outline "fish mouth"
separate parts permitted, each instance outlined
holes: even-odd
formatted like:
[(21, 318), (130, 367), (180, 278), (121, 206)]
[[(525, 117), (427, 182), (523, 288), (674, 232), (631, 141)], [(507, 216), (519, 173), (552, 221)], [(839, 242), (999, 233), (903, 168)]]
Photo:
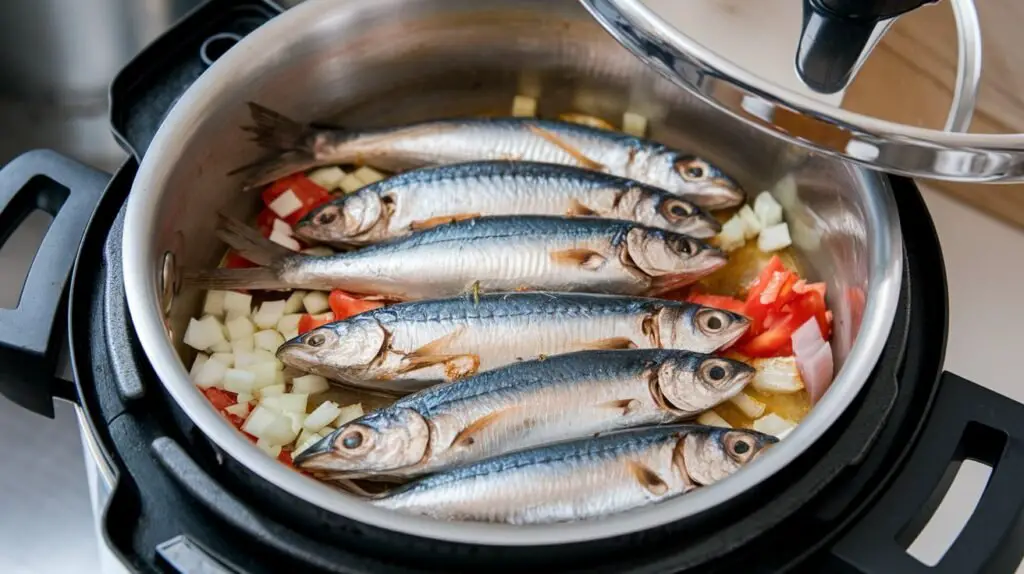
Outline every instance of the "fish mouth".
[(298, 467), (302, 467), (310, 469), (327, 468), (323, 467), (319, 467), (315, 464), (316, 460), (332, 453), (333, 453), (333, 446), (338, 430), (336, 430), (293, 457), (293, 464)]
[(710, 180), (700, 188), (701, 203), (701, 207), (711, 210), (715, 210), (724, 209), (737, 206), (744, 202), (746, 198), (745, 192), (734, 182), (726, 178), (718, 177)]

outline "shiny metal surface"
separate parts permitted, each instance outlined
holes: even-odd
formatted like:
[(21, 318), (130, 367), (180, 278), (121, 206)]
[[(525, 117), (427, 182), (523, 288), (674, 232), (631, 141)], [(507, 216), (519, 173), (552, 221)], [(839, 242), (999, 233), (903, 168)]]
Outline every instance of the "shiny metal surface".
[[(580, 0), (617, 40), (664, 76), (733, 118), (788, 142), (876, 169), (899, 174), (957, 181), (1010, 182), (1024, 179), (1024, 134), (976, 134), (958, 133), (968, 126), (975, 103), (981, 66), (981, 33), (972, 0), (953, 0), (960, 39), (960, 69), (957, 76), (956, 98), (951, 107), (945, 131), (914, 127), (847, 111), (783, 87), (731, 62), (688, 37), (647, 7), (642, 0)], [(795, 134), (775, 121), (776, 108), (800, 114), (808, 127)], [(758, 101), (758, 107), (768, 111), (755, 115), (747, 112), (745, 99)]]
[[(157, 133), (141, 166), (128, 202), (123, 248), (127, 301), (141, 344), (164, 386), (190, 417), (225, 453), (288, 492), (335, 513), (384, 528), (429, 538), (502, 545), (552, 544), (614, 536), (680, 520), (721, 503), (760, 482), (801, 454), (833, 423), (863, 387), (878, 357), (893, 320), (901, 273), (901, 237), (889, 188), (878, 174), (810, 153), (741, 122), (727, 121), (720, 112), (662, 78), (619, 46), (574, 0), (308, 0), (261, 27), (218, 60), (179, 100)], [(262, 452), (222, 419), (191, 383), (181, 359), (190, 353), (165, 333), (159, 287), (163, 254), (170, 249), (182, 267), (214, 266), (222, 255), (213, 234), (218, 210), (243, 218), (255, 213), (259, 200), (239, 194), (239, 180), (225, 174), (261, 155), (238, 128), (248, 122), (245, 101), (255, 101), (301, 120), (325, 120), (355, 127), (476, 113), (504, 113), (516, 92), (539, 96), (542, 115), (569, 110), (614, 118), (629, 110), (651, 118), (651, 138), (696, 151), (735, 176), (751, 193), (786, 180), (777, 193), (812, 275), (828, 281), (836, 333), (833, 343), (841, 369), (833, 387), (794, 433), (769, 453), (725, 482), (676, 500), (597, 521), (533, 527), (439, 522), (378, 509), (282, 466)], [(199, 293), (185, 289), (175, 298), (170, 319), (179, 334), (200, 303)]]

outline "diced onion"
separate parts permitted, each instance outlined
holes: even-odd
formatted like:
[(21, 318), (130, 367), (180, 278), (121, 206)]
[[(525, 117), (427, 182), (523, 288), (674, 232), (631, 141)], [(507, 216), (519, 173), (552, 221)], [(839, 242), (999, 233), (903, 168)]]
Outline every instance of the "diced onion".
[(269, 209), (275, 213), (278, 217), (283, 219), (300, 210), (303, 206), (302, 202), (292, 190), (288, 189), (268, 204)]
[(316, 394), (327, 391), (330, 387), (328, 380), (322, 376), (316, 375), (306, 375), (297, 377), (292, 380), (292, 388), (293, 392), (309, 394), (309, 395)]
[[(319, 257), (325, 257), (330, 256), (335, 254), (335, 251), (325, 246), (313, 246), (315, 247), (308, 248), (301, 251), (301, 253), (308, 255)], [(303, 291), (303, 297), (305, 294)]]
[(791, 336), (797, 367), (806, 385), (812, 406), (825, 394), (831, 384), (834, 368), (833, 356), (830, 344), (823, 339), (816, 319), (812, 317)]
[(783, 208), (768, 191), (763, 191), (755, 198), (753, 211), (761, 223), (762, 229), (779, 224), (783, 221)]
[(742, 413), (753, 420), (765, 413), (766, 405), (744, 393), (740, 393), (729, 400), (733, 406), (737, 407)]
[(243, 418), (247, 417), (250, 410), (250, 407), (247, 402), (239, 402), (239, 403), (226, 407), (224, 410), (226, 413)]
[(279, 300), (277, 301), (267, 301), (263, 303), (253, 317), (255, 324), (261, 329), (273, 329), (284, 314), (285, 301)]
[(276, 352), (277, 350), (284, 342), (283, 336), (277, 331), (272, 329), (268, 329), (259, 332), (254, 335), (254, 343), (256, 348), (265, 350), (271, 352)]
[(284, 393), (284, 394), (269, 396), (263, 396), (260, 401), (261, 405), (276, 411), (283, 413), (289, 412), (305, 414), (309, 395), (296, 393)]
[(286, 332), (282, 332), (282, 336), (284, 337), (285, 341), (289, 341), (298, 337), (299, 336), (298, 329)]
[(260, 449), (267, 453), (270, 457), (275, 458), (279, 456), (282, 449), (282, 445), (278, 444), (273, 444), (268, 441), (263, 439), (259, 439), (256, 444)]
[(195, 378), (194, 383), (201, 388), (219, 387), (222, 383), (223, 379), (228, 368), (224, 363), (212, 359), (205, 362), (200, 369)]
[(241, 352), (235, 353), (235, 364), (236, 368), (246, 368), (246, 367), (262, 363), (272, 363), (276, 361), (276, 357), (264, 350), (256, 350), (249, 352)]
[(238, 316), (229, 320), (225, 323), (228, 333), (228, 339), (233, 342), (246, 339), (253, 336), (256, 330), (248, 316)]
[(209, 348), (209, 351), (213, 353), (229, 353), (233, 351), (230, 344), (226, 339), (216, 344)]
[(226, 342), (224, 335), (223, 328), (217, 318), (211, 315), (208, 315), (199, 320), (191, 319), (184, 335), (183, 342), (187, 345), (197, 350), (203, 351), (208, 349), (219, 343)]
[(382, 180), (386, 177), (376, 170), (368, 166), (361, 166), (351, 174), (366, 185), (368, 185)]
[(744, 233), (745, 239), (749, 240), (758, 236), (761, 232), (763, 227), (759, 219), (749, 205), (745, 205), (737, 212), (736, 216), (744, 223)]
[(274, 229), (269, 237), (269, 240), (290, 250), (298, 252), (302, 249), (301, 245), (295, 238), (288, 234), (284, 233), (277, 229)]
[(648, 121), (646, 117), (632, 112), (627, 112), (623, 113), (622, 126), (622, 131), (631, 135), (642, 137), (646, 134)]
[(298, 330), (298, 325), (303, 315), (299, 313), (291, 313), (289, 314), (285, 314), (278, 322), (275, 329), (283, 335)]
[(703, 413), (696, 419), (698, 423), (703, 425), (727, 428), (732, 428), (730, 424), (722, 417), (712, 410)]
[(306, 416), (305, 412), (296, 412), (288, 411), (283, 414), (290, 420), (292, 430), (296, 437), (301, 432)]
[(328, 297), (326, 293), (319, 291), (312, 291), (305, 296), (303, 300), (303, 304), (307, 312), (312, 315), (322, 313), (330, 309)]
[(338, 427), (351, 421), (362, 417), (364, 413), (361, 403), (356, 403), (342, 407), (337, 417), (332, 424), (332, 426)]
[(726, 223), (722, 225), (722, 230), (718, 236), (720, 248), (727, 252), (733, 251), (742, 247), (746, 241), (746, 226), (743, 220), (735, 214)]
[(307, 431), (303, 430), (296, 442), (297, 445), (292, 454), (298, 454), (308, 449), (320, 441), (323, 437), (315, 433), (308, 433)]
[(233, 353), (227, 352), (218, 352), (210, 356), (211, 360), (216, 360), (223, 363), (226, 367), (232, 367), (234, 363), (234, 357)]
[(252, 394), (248, 393), (236, 393), (237, 396), (236, 399), (238, 403), (247, 403), (252, 402), (253, 398)]
[(325, 401), (309, 414), (304, 422), (304, 428), (311, 432), (317, 432), (328, 425), (340, 415), (341, 409), (337, 404), (332, 401)]
[(755, 420), (752, 425), (754, 430), (774, 436), (781, 440), (787, 435), (796, 427), (795, 423), (774, 413), (769, 414)]
[(264, 387), (275, 384), (277, 372), (276, 364), (268, 362), (249, 365), (243, 368), (252, 373), (255, 377), (253, 385), (253, 389), (261, 389)]
[(303, 310), (303, 299), (306, 295), (306, 291), (295, 291), (290, 294), (288, 299), (286, 300), (283, 312), (286, 314), (292, 314), (297, 313)]
[(286, 385), (284, 384), (276, 383), (257, 390), (257, 392), (261, 400), (268, 397), (279, 396), (285, 394), (286, 390)]
[(238, 393), (252, 393), (255, 381), (255, 375), (249, 371), (241, 369), (228, 369), (224, 375), (223, 388), (228, 391)]
[(190, 372), (190, 379), (194, 381), (196, 377), (202, 368), (205, 363), (210, 360), (210, 357), (204, 353), (198, 353), (191, 367)]
[(254, 338), (251, 336), (235, 341), (231, 341), (231, 345), (232, 353), (236, 355), (243, 353), (251, 353), (254, 349)]
[(814, 318), (808, 320), (794, 331), (791, 336), (791, 342), (795, 355), (809, 356), (815, 353), (820, 346), (825, 342), (822, 336), (820, 327)]
[(293, 228), (286, 222), (280, 219), (275, 218), (272, 225), (272, 233), (277, 232), (289, 236), (293, 236)]
[(787, 223), (780, 223), (775, 225), (763, 228), (758, 238), (758, 247), (762, 252), (769, 253), (783, 249), (793, 244), (792, 243)]
[(753, 360), (751, 364), (757, 370), (751, 384), (757, 391), (767, 394), (786, 394), (798, 392), (804, 388), (804, 384), (798, 371), (794, 357), (772, 357)]
[(211, 290), (206, 293), (203, 310), (203, 315), (211, 315), (219, 318), (224, 316), (225, 311), (224, 306), (225, 291)]
[(263, 436), (258, 438), (264, 438), (270, 443), (283, 445), (291, 443), (297, 436), (302, 427), (296, 428), (292, 418), (286, 415), (279, 415), (266, 429)]
[(224, 308), (225, 312), (229, 318), (240, 316), (248, 316), (251, 311), (252, 296), (248, 294), (231, 291), (226, 291), (224, 297)]
[(516, 95), (513, 100), (511, 114), (515, 117), (532, 117), (536, 115), (537, 104), (537, 100), (531, 97), (523, 95)]
[(363, 181), (358, 178), (353, 174), (346, 174), (339, 183), (339, 187), (346, 193), (352, 193), (362, 188), (364, 185)]
[(276, 420), (281, 417), (281, 415), (261, 405), (257, 405), (251, 412), (242, 425), (241, 430), (249, 434), (258, 438), (262, 438), (267, 428)]
[(316, 184), (330, 191), (338, 187), (342, 178), (346, 175), (343, 170), (336, 166), (330, 166), (316, 169), (309, 173), (307, 177)]

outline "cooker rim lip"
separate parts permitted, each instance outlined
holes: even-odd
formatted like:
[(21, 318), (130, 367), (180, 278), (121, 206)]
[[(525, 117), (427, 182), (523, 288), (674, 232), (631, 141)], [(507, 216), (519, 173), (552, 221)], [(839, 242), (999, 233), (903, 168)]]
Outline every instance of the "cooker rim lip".
[(637, 533), (701, 515), (749, 491), (793, 462), (817, 441), (846, 410), (867, 383), (883, 349), (894, 320), (902, 281), (902, 237), (888, 176), (849, 164), (844, 168), (868, 190), (864, 208), (870, 242), (868, 295), (857, 337), (829, 392), (785, 440), (725, 481), (670, 500), (594, 520), (527, 526), (470, 522), (451, 522), (403, 514), (380, 508), (292, 470), (267, 455), (237, 431), (196, 390), (164, 327), (158, 294), (158, 258), (151, 245), (129, 238), (152, 237), (159, 221), (151, 199), (164, 192), (161, 184), (174, 169), (174, 163), (165, 158), (180, 156), (187, 132), (204, 120), (204, 111), (228, 86), (241, 81), (274, 51), (264, 47), (272, 44), (282, 48), (294, 35), (289, 32), (319, 25), (356, 7), (327, 0), (310, 0), (292, 8), (259, 27), (216, 61), (176, 102), (159, 127), (140, 166), (127, 201), (122, 244), (126, 298), (133, 325), (145, 353), (161, 383), (185, 413), (217, 447), (263, 479), (298, 498), (346, 519), (411, 536), (471, 545), (540, 546), (586, 542)]

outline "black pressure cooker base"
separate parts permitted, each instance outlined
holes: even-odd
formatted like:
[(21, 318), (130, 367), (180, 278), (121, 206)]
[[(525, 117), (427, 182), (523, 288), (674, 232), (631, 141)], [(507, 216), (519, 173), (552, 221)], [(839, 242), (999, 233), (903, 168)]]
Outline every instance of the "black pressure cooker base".
[(933, 401), (941, 371), (946, 331), (946, 290), (941, 251), (921, 197), (909, 180), (893, 178), (907, 252), (898, 314), (882, 356), (868, 385), (839, 421), (805, 455), (751, 492), (702, 516), (637, 534), (590, 543), (533, 548), (463, 546), (396, 534), (341, 518), (289, 495), (217, 452), (168, 396), (147, 363), (131, 327), (124, 298), (120, 255), (123, 207), (138, 165), (131, 159), (116, 173), (99, 205), (83, 241), (70, 298), (74, 366), (82, 405), (111, 467), (116, 469), (117, 481), (101, 523), (112, 549), (128, 564), (140, 571), (195, 570), (184, 566), (190, 560), (214, 560), (229, 571), (274, 572), (312, 569), (332, 572), (421, 571), (535, 571), (642, 572), (715, 571), (772, 572), (789, 569), (832, 572), (850, 561), (830, 551), (860, 517), (870, 512), (909, 456)]

